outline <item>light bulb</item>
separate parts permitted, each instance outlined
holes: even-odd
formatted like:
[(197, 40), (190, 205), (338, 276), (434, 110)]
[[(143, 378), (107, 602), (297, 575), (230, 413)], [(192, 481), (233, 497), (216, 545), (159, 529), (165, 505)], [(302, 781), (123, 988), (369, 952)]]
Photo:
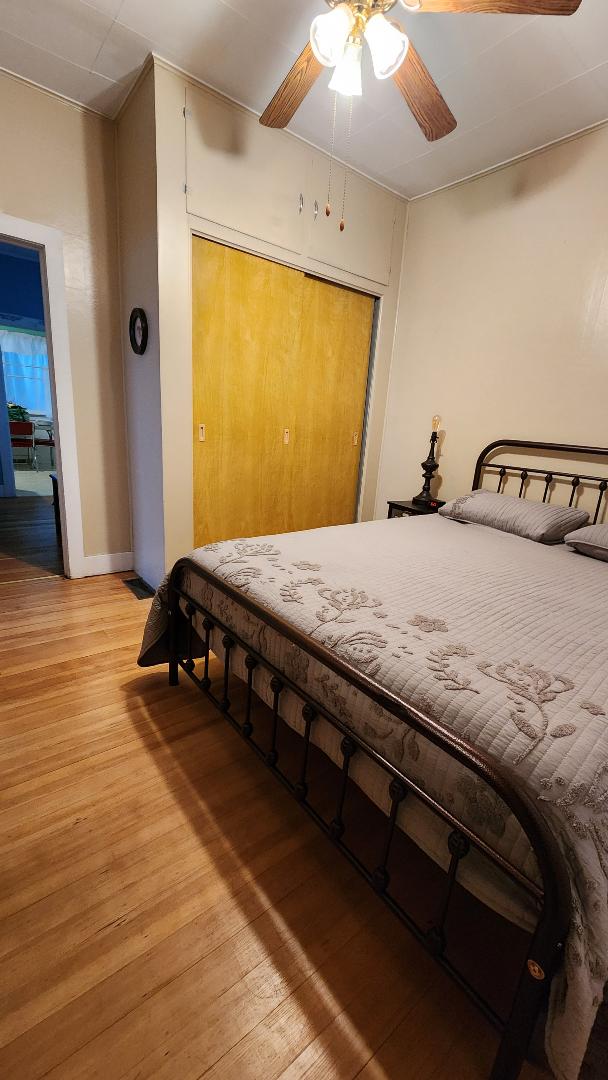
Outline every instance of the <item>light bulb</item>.
[(441, 422), (441, 418), (439, 415), (435, 415), (432, 420), (432, 432), (438, 432)]
[(316, 17), (312, 22), (310, 34), (310, 42), (314, 55), (321, 64), (328, 67), (335, 67), (342, 57), (346, 43), (354, 22), (354, 18), (351, 8), (345, 3), (341, 3), (328, 13)]
[(393, 75), (405, 59), (409, 46), (409, 39), (397, 24), (389, 22), (381, 13), (372, 16), (367, 22), (364, 33), (367, 42), (370, 48), (375, 75), (379, 79), (385, 79)]
[(362, 73), (361, 69), (362, 57), (362, 42), (348, 40), (341, 58), (336, 65), (333, 76), (329, 84), (329, 89), (346, 96), (362, 96)]

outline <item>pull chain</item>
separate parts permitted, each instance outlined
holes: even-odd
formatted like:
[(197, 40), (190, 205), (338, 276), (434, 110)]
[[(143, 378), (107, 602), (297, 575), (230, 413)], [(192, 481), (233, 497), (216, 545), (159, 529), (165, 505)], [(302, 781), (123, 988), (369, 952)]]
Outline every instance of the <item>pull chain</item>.
[[(353, 99), (351, 95), (349, 102), (349, 109), (346, 142), (346, 151), (345, 156), (348, 161), (352, 126)], [(348, 172), (345, 166), (341, 219), (339, 226), (340, 232), (343, 232), (345, 228), (345, 208), (347, 192), (347, 182)]]
[(328, 188), (327, 201), (325, 211), (327, 218), (331, 213), (331, 200), (332, 172), (335, 142), (337, 106), (337, 90), (334, 94), (332, 124), (331, 147), (329, 165)]

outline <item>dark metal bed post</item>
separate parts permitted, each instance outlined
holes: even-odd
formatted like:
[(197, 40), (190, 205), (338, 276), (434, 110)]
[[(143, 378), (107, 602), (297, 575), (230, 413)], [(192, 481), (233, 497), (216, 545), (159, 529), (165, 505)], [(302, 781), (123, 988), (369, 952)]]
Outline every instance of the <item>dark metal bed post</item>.
[(530, 944), (527, 961), (523, 967), (489, 1080), (516, 1080), (524, 1063), (537, 1022), (547, 1002), (552, 979), (563, 959), (563, 949), (569, 926), (570, 906), (570, 884), (562, 860), (553, 857), (544, 845), (535, 850), (542, 874), (544, 895), (543, 910)]
[[(529, 959), (522, 973), (509, 1018), (502, 1037), (489, 1080), (516, 1080), (526, 1059), (533, 1033), (547, 998), (546, 972), (537, 961)], [(559, 955), (553, 961), (552, 967), (555, 969), (559, 960)], [(543, 955), (535, 948), (536, 955)]]
[(179, 619), (180, 615), (179, 606), (179, 596), (176, 590), (177, 579), (175, 567), (170, 576), (168, 587), (168, 626), (169, 648), (169, 685), (174, 686), (179, 685)]

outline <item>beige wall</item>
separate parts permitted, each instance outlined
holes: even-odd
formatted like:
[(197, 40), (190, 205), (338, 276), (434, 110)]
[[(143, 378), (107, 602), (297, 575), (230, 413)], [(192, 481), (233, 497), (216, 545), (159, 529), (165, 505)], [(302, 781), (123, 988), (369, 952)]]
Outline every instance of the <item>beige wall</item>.
[(80, 478), (85, 555), (126, 552), (131, 548), (119, 304), (115, 162), (113, 124), (9, 75), (0, 72), (0, 143), (4, 149), (0, 181), (0, 210), (13, 216), (59, 229), (63, 233), (70, 344)]
[(186, 208), (185, 179), (185, 81), (179, 74), (159, 64), (154, 64), (156, 121), (159, 272), (159, 330), (161, 349), (161, 398), (163, 433), (164, 534), (166, 570), (170, 568), (178, 557), (193, 549), (192, 344), (191, 236)]
[[(148, 582), (158, 582), (164, 574), (163, 478), (162, 459), (163, 431), (161, 415), (160, 357), (158, 298), (158, 245), (154, 76), (151, 66), (131, 95), (118, 120), (116, 131), (122, 302), (122, 322), (133, 535), (134, 569)], [(147, 350), (142, 357), (132, 353), (128, 333), (128, 317), (134, 307), (142, 307), (147, 315), (149, 334)]]
[(410, 204), (397, 328), (376, 512), (383, 517), (387, 498), (410, 498), (422, 486), (419, 463), (426, 454), (432, 415), (440, 412), (445, 433), (441, 463), (441, 496), (446, 499), (470, 489), (475, 458), (485, 443), (506, 437), (607, 446), (608, 442), (608, 128), (603, 128), (488, 175)]

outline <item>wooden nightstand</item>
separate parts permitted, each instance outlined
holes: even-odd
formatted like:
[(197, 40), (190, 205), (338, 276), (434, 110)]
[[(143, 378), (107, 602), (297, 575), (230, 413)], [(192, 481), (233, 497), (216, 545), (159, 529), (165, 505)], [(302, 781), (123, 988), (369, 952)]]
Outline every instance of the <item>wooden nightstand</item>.
[(429, 514), (437, 513), (440, 506), (445, 505), (441, 500), (437, 500), (427, 506), (419, 505), (410, 501), (388, 501), (388, 518), (408, 516), (425, 516)]

